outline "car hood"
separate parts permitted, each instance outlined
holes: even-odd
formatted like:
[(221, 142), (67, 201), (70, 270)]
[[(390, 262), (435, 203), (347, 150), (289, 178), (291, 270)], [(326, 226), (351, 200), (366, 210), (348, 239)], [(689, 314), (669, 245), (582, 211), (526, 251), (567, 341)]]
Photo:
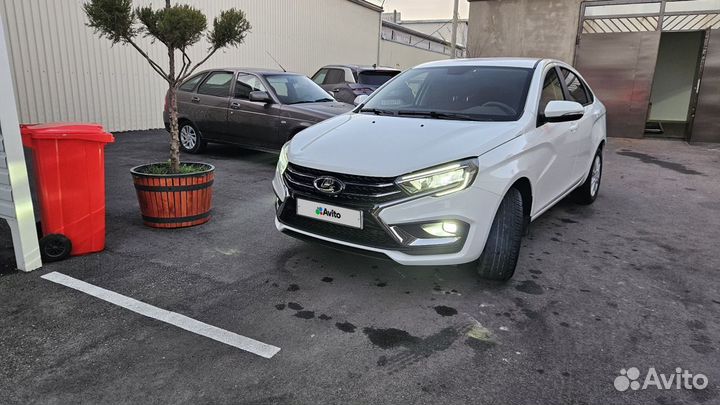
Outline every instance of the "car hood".
[(322, 120), (336, 116), (347, 112), (353, 109), (353, 105), (341, 102), (320, 102), (316, 103), (312, 103), (294, 104), (286, 105), (285, 109), (290, 112), (295, 112), (312, 116)]
[(334, 172), (379, 177), (393, 177), (460, 159), (479, 156), (515, 137), (520, 132), (521, 124), (517, 122), (486, 122), (379, 116), (364, 114), (346, 114), (323, 122), (301, 132), (290, 142), (289, 161), (297, 165)]

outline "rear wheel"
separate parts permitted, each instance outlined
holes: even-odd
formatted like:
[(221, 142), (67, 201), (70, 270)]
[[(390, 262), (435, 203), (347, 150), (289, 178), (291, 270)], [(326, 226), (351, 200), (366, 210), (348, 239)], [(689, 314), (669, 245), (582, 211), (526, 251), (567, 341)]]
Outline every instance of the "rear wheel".
[(206, 144), (197, 128), (188, 122), (180, 123), (179, 135), (180, 137), (180, 147), (183, 152), (193, 154), (201, 153), (204, 149)]
[(476, 263), (478, 273), (480, 277), (488, 280), (507, 281), (513, 276), (517, 263), (525, 221), (523, 213), (523, 203), (521, 194), (516, 188), (511, 188), (502, 200), (495, 217), (483, 252)]
[(598, 195), (602, 177), (603, 160), (601, 148), (599, 149), (593, 159), (591, 167), (586, 180), (582, 185), (573, 192), (573, 198), (576, 203), (584, 205), (590, 205), (595, 201)]

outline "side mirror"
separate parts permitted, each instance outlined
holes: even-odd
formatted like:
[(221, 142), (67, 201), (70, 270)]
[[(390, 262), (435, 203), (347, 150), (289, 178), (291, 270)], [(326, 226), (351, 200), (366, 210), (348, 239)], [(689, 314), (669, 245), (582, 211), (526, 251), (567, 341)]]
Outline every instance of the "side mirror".
[(572, 101), (563, 101), (556, 100), (548, 102), (544, 112), (544, 121), (552, 123), (575, 121), (583, 117), (584, 113), (584, 107), (579, 103)]
[(255, 102), (257, 102), (272, 103), (273, 101), (269, 94), (267, 92), (263, 91), (252, 91), (249, 95), (249, 100)]
[(357, 106), (364, 103), (368, 98), (370, 96), (366, 95), (360, 95), (356, 97), (353, 102), (354, 105)]

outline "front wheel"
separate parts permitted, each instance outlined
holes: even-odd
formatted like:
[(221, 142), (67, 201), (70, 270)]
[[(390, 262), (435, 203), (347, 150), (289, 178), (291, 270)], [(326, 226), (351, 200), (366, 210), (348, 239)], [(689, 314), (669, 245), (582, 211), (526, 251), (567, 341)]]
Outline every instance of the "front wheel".
[(205, 147), (205, 143), (196, 127), (189, 123), (182, 123), (180, 126), (179, 133), (180, 147), (183, 152), (193, 154), (201, 153)]
[(601, 148), (599, 149), (594, 157), (589, 173), (585, 182), (573, 192), (573, 198), (576, 203), (583, 205), (590, 205), (595, 201), (598, 195), (602, 177), (603, 160)]
[(524, 226), (523, 202), (521, 193), (516, 188), (511, 188), (502, 200), (492, 224), (484, 250), (476, 264), (479, 277), (490, 280), (508, 281), (514, 274), (518, 258)]

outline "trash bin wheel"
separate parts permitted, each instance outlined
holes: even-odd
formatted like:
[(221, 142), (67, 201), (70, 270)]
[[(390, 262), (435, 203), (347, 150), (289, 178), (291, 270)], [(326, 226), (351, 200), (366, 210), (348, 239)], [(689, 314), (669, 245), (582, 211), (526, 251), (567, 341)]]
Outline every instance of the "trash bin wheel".
[(39, 242), (42, 260), (45, 262), (53, 262), (63, 260), (70, 256), (72, 248), (72, 241), (65, 236), (60, 234), (51, 234), (41, 238)]

